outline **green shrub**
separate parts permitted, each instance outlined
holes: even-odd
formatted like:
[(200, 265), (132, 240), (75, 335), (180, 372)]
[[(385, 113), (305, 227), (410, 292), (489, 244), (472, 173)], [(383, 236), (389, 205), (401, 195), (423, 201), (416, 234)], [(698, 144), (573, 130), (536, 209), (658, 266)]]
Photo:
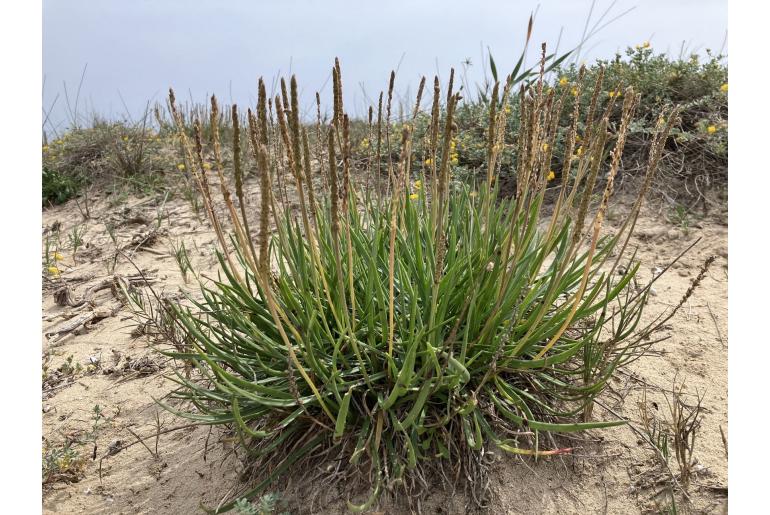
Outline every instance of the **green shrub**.
[(106, 183), (121, 186), (128, 185), (141, 192), (160, 190), (163, 185), (164, 171), (176, 171), (175, 164), (170, 159), (174, 152), (163, 152), (170, 143), (144, 123), (110, 122), (95, 120), (91, 127), (70, 129), (58, 138), (43, 146), (43, 169), (49, 171), (50, 177), (44, 177), (44, 203), (46, 199), (46, 179), (59, 189), (68, 184), (88, 181), (92, 184)]
[[(651, 46), (647, 43), (626, 50), (625, 60), (619, 53), (612, 61), (599, 60), (586, 70), (586, 80), (595, 81), (602, 69), (605, 96), (616, 94), (630, 84), (640, 95), (641, 99), (626, 149), (627, 158), (635, 158), (649, 147), (649, 138), (661, 110), (676, 104), (680, 106), (680, 122), (673, 128), (669, 151), (677, 155), (676, 166), (684, 169), (679, 174), (677, 187), (691, 186), (696, 177), (706, 178), (721, 185), (726, 184), (727, 164), (727, 98), (728, 70), (721, 56), (714, 56), (709, 51), (704, 59), (695, 54), (686, 58), (672, 59), (664, 54), (656, 54)], [(579, 71), (573, 66), (558, 72), (561, 78), (573, 82)], [(581, 94), (581, 102), (587, 105), (592, 93), (588, 91)]]
[[(202, 424), (231, 426), (250, 453), (253, 470), (263, 470), (257, 487), (239, 497), (257, 497), (288, 469), (322, 458), (339, 461), (350, 478), (362, 478), (370, 493), (355, 510), (364, 510), (376, 502), (381, 492), (398, 487), (413, 493), (429, 471), (448, 467), (472, 481), (481, 472), (480, 457), (491, 446), (518, 455), (547, 456), (571, 452), (543, 436), (622, 424), (592, 415), (593, 401), (617, 369), (649, 345), (650, 326), (638, 326), (649, 290), (632, 287), (639, 264), (624, 252), (675, 114), (658, 120), (643, 187), (623, 226), (606, 236), (601, 229), (637, 96), (626, 89), (614, 145), (608, 145), (609, 117), (575, 110), (567, 130), (557, 130), (565, 99), (543, 89), (542, 76), (517, 100), (525, 108), (520, 123), (515, 195), (499, 203), (497, 185), (511, 79), (495, 87), (486, 127), (485, 177), (476, 188), (450, 181), (458, 166), (455, 141), (464, 139), (454, 122), (459, 95), (450, 90), (441, 109), (437, 89), (428, 140), (420, 155), (412, 151), (414, 127), (406, 121), (400, 139), (401, 156), (387, 161), (388, 195), (375, 195), (368, 175), (357, 181), (353, 172), (348, 119), (343, 110), (339, 65), (334, 69), (335, 103), (332, 125), (324, 128), (325, 151), (312, 159), (307, 136), (298, 119), (297, 85), (292, 77), (290, 95), (275, 98), (276, 123), (268, 122), (265, 88), (260, 80), (258, 115), (249, 114), (249, 137), (261, 184), (258, 225), (244, 208), (238, 154), (235, 159), (236, 203), (223, 176), (216, 123), (213, 130), (215, 172), (203, 167), (200, 124), (189, 142), (180, 115), (174, 114), (186, 154), (220, 244), (221, 278), (201, 288), (202, 300), (189, 299), (193, 306), (171, 308), (182, 334), (169, 354), (189, 364), (173, 378), (179, 385), (167, 407)], [(571, 157), (580, 126), (585, 152), (553, 172), (552, 149), (563, 144)], [(287, 201), (271, 179), (289, 174), (296, 188)], [(210, 188), (222, 188), (227, 217), (219, 217)], [(597, 192), (600, 163), (612, 148), (606, 184)], [(558, 197), (549, 216), (541, 210), (547, 191)], [(329, 193), (313, 186), (320, 171)], [(249, 226), (259, 226), (257, 239), (252, 241)], [(211, 117), (219, 116), (216, 102), (212, 100)]]
[[(644, 44), (626, 50), (625, 55), (617, 54), (613, 60), (601, 60), (585, 65), (583, 80), (578, 79), (581, 67), (574, 64), (555, 68), (546, 89), (553, 88), (557, 96), (566, 95), (560, 122), (562, 129), (569, 126), (576, 84), (581, 81), (591, 86), (580, 89), (579, 100), (582, 109), (587, 111), (594, 95), (593, 85), (602, 77), (597, 99), (601, 104), (620, 98), (627, 87), (631, 87), (641, 96), (634, 120), (629, 126), (621, 174), (643, 180), (643, 163), (647, 156), (660, 112), (675, 105), (680, 109), (679, 122), (671, 129), (671, 138), (667, 141), (656, 186), (656, 190), (665, 190), (668, 199), (690, 203), (693, 196), (699, 196), (714, 188), (725, 188), (727, 179), (727, 70), (723, 57), (709, 54), (704, 58), (694, 55), (684, 58), (673, 59), (664, 54), (656, 54), (651, 46)], [(475, 98), (467, 98), (458, 106), (455, 121), (459, 128), (456, 145), (458, 165), (454, 176), (459, 180), (475, 180), (486, 174), (488, 111), (492, 94), (490, 86), (484, 86)], [(505, 179), (515, 176), (520, 116), (519, 96), (511, 95), (510, 101), (503, 107), (509, 111), (499, 160), (501, 177)], [(430, 125), (430, 117), (423, 114), (415, 119), (414, 153), (423, 160), (427, 155), (426, 143)], [(553, 150), (554, 165), (561, 166), (566, 159), (563, 134)], [(618, 102), (609, 115), (610, 129), (614, 134), (620, 120), (620, 106)], [(577, 133), (582, 136), (586, 128), (581, 121)], [(394, 153), (399, 155), (398, 141), (393, 141)], [(606, 169), (609, 164), (609, 156), (604, 156)]]
[(82, 181), (78, 177), (74, 177), (44, 168), (42, 174), (42, 202), (44, 206), (63, 203), (77, 195)]

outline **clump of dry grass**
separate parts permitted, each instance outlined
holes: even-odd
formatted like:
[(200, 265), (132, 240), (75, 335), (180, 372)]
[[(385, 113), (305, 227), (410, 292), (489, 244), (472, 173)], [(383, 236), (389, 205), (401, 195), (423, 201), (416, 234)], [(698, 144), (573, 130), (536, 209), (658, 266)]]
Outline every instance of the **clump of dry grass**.
[[(687, 399), (693, 397), (685, 393), (687, 387), (684, 381), (680, 382), (675, 379), (671, 390), (663, 394), (668, 409), (665, 415), (656, 415), (659, 405), (647, 401), (647, 390), (644, 390), (642, 400), (639, 404), (640, 424), (639, 433), (654, 449), (658, 467), (641, 475), (636, 484), (646, 489), (652, 488), (656, 493), (656, 497), (664, 499), (668, 504), (670, 510), (676, 512), (677, 498), (683, 498), (685, 502), (689, 501), (688, 493), (698, 466), (695, 450), (703, 415), (703, 396), (696, 393), (693, 404)], [(654, 406), (655, 410), (650, 410), (650, 405)]]

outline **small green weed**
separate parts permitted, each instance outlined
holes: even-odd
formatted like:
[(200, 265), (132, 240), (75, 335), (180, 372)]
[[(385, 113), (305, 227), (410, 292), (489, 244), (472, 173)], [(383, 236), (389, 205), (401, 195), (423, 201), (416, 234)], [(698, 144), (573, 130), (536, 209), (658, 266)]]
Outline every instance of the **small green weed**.
[(671, 212), (668, 218), (669, 222), (679, 227), (685, 235), (689, 235), (689, 230), (691, 223), (691, 217), (687, 208), (681, 204), (677, 204)]
[(42, 368), (42, 383), (43, 390), (49, 389), (58, 385), (65, 381), (71, 380), (83, 371), (82, 365), (74, 360), (74, 355), (69, 355), (63, 363), (58, 368), (51, 370), (49, 366), (50, 355), (45, 355)]
[(78, 224), (72, 228), (68, 235), (69, 243), (72, 253), (73, 258), (74, 258), (78, 250), (84, 243), (83, 237), (88, 227), (84, 224)]
[(52, 446), (48, 441), (44, 439), (42, 453), (43, 457), (42, 462), (42, 481), (43, 485), (47, 485), (58, 482), (64, 482), (69, 483), (76, 482), (83, 478), (87, 459), (77, 449), (73, 448), (73, 441), (60, 446)]
[(65, 482), (69, 483), (76, 482), (83, 478), (85, 474), (85, 469), (89, 456), (81, 452), (87, 446), (93, 448), (89, 453), (92, 460), (96, 459), (97, 451), (97, 439), (102, 428), (120, 414), (119, 407), (112, 416), (105, 416), (102, 409), (98, 404), (92, 408), (91, 427), (86, 431), (76, 431), (66, 438), (64, 443), (55, 446), (47, 439), (43, 439), (42, 481), (44, 486), (58, 482)]
[(179, 244), (171, 244), (175, 259), (179, 267), (186, 284), (188, 281), (188, 274), (192, 269), (192, 267), (188, 252), (185, 246), (184, 241), (180, 241)]
[(253, 501), (250, 501), (244, 498), (238, 499), (235, 504), (234, 508), (239, 515), (273, 515), (277, 513), (278, 505), (281, 497), (274, 493), (268, 493)]

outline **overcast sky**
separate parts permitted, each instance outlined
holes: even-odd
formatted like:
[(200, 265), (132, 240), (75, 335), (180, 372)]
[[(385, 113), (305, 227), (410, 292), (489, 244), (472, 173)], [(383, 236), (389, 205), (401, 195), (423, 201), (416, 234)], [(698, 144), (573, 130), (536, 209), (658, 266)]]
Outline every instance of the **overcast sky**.
[[(272, 1), (246, 0), (197, 1), (173, 0), (43, 0), (43, 109), (53, 108), (51, 119), (62, 126), (67, 124), (63, 82), (67, 84), (71, 107), (83, 69), (87, 65), (78, 108), (114, 117), (126, 112), (125, 104), (134, 115), (149, 101), (163, 101), (169, 86), (173, 86), (180, 97), (203, 101), (213, 92), (225, 102), (254, 103), (257, 77), (263, 75), (269, 84), (274, 76), (296, 72), (305, 106), (311, 103), (315, 91), (330, 92), (330, 71), (335, 55), (341, 59), (347, 109), (359, 115), (365, 112), (368, 97), (373, 98), (386, 86), (390, 70), (398, 67), (397, 90), (404, 95), (414, 91), (421, 75), (446, 77), (451, 66), (458, 68), (470, 57), (469, 83), (479, 80), (487, 63), (482, 61), (482, 48), (490, 48), (501, 74), (509, 72), (522, 49), (528, 15), (538, 8), (529, 62), (536, 60), (536, 49), (542, 41), (554, 48), (562, 31), (560, 50), (571, 48), (580, 40), (591, 5), (591, 0), (554, 0), (541, 2), (521, 0), (397, 0), (393, 1), (293, 0)], [(612, 5), (605, 21), (634, 8), (591, 38), (580, 59), (609, 58), (627, 46), (649, 40), (655, 49), (678, 56), (683, 43), (687, 52), (723, 49), (727, 26), (727, 0), (615, 0), (597, 0), (591, 25)]]

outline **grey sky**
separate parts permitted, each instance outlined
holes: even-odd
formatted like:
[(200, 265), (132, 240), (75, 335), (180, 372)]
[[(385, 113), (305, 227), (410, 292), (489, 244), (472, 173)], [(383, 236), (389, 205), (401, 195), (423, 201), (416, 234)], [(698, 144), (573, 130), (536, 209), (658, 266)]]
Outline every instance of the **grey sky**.
[[(451, 65), (459, 69), (464, 58), (470, 58), (469, 83), (482, 78), (481, 48), (490, 47), (501, 74), (509, 72), (522, 47), (528, 14), (540, 5), (535, 24), (530, 62), (534, 62), (538, 45), (545, 40), (552, 49), (564, 27), (560, 49), (566, 49), (580, 40), (591, 0), (528, 1), (522, 0), (457, 1), (445, 0), (372, 2), (335, 0), (231, 1), (139, 0), (43, 0), (43, 38), (44, 108), (48, 110), (59, 93), (51, 118), (65, 125), (64, 80), (72, 103), (84, 65), (88, 64), (80, 99), (80, 111), (92, 110), (111, 117), (125, 112), (120, 96), (135, 115), (150, 100), (163, 100), (168, 87), (173, 86), (179, 96), (205, 102), (207, 93), (216, 93), (224, 102), (253, 103), (258, 75), (270, 80), (279, 73), (296, 72), (306, 104), (328, 79), (334, 56), (340, 56), (348, 109), (359, 115), (365, 111), (364, 89), (372, 99), (386, 86), (390, 70), (400, 64), (396, 89), (404, 95), (415, 88), (421, 75), (447, 74)], [(590, 41), (584, 59), (607, 58), (626, 47), (649, 39), (655, 49), (678, 55), (683, 41), (690, 52), (722, 48), (727, 26), (727, 0), (617, 0), (608, 19), (635, 6), (634, 10), (608, 26)], [(612, 1), (598, 0), (594, 20)]]

